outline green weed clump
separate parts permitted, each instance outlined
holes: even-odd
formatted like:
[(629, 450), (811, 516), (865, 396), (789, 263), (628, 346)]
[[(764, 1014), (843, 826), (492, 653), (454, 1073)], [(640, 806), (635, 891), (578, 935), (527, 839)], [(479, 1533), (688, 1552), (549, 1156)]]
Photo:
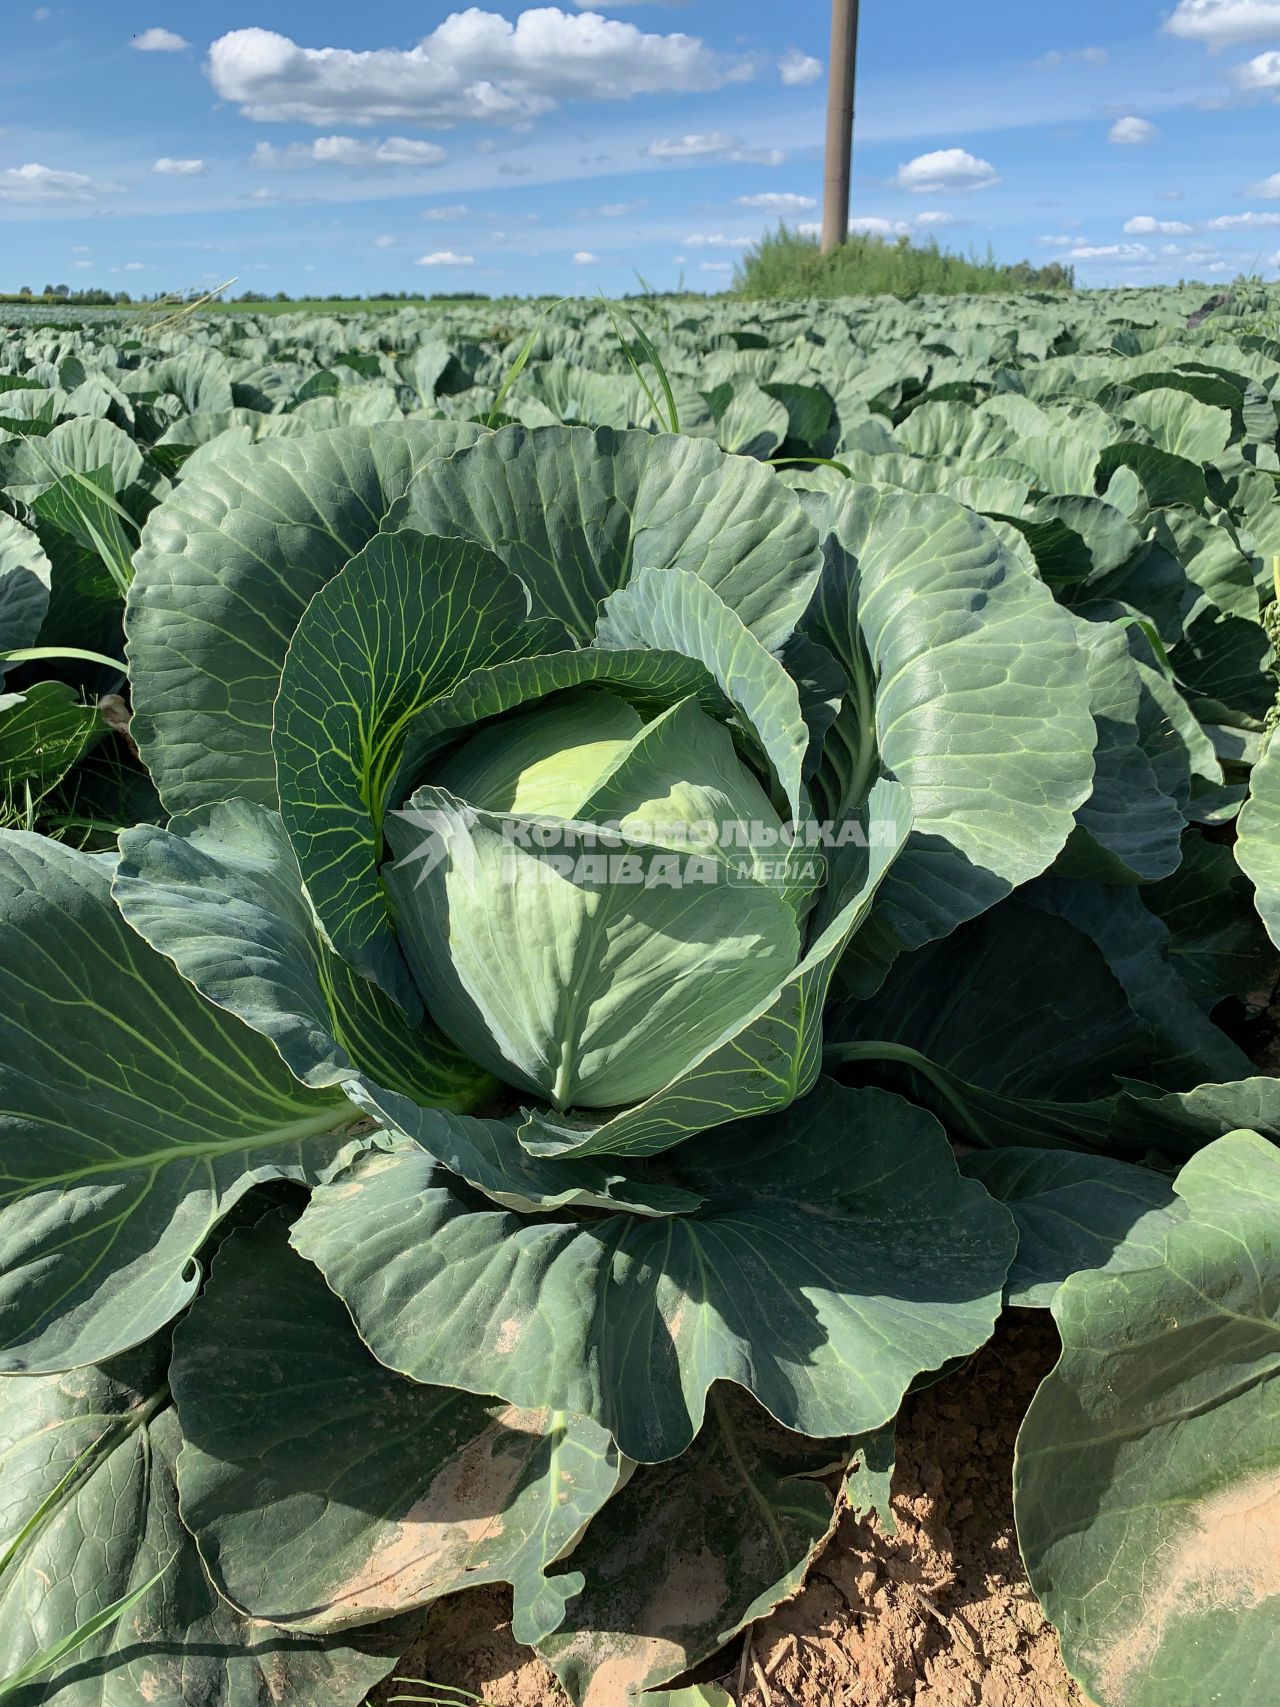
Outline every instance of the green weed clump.
[(1074, 271), (1056, 262), (1039, 268), (1024, 260), (1011, 266), (998, 263), (989, 248), (985, 256), (965, 256), (944, 251), (933, 238), (922, 244), (913, 244), (906, 235), (891, 243), (870, 235), (854, 235), (830, 255), (822, 255), (818, 239), (781, 227), (766, 235), (744, 256), (735, 282), (738, 293), (751, 298), (829, 298), (889, 293), (903, 299), (923, 294), (989, 294), (1033, 289), (1068, 290), (1074, 287)]

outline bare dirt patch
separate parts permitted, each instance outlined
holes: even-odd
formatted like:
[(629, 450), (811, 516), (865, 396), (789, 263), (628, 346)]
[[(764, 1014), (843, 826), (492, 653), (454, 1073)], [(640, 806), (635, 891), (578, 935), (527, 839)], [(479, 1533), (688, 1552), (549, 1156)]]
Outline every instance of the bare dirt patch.
[[(990, 1344), (961, 1372), (909, 1400), (900, 1419), (893, 1502), (899, 1533), (888, 1537), (874, 1518), (844, 1517), (800, 1595), (753, 1628), (749, 1654), (740, 1643), (697, 1675), (720, 1682), (742, 1707), (1088, 1707), (1062, 1666), (1058, 1643), (1027, 1584), (1017, 1549), (1011, 1505), (1011, 1467), (1015, 1433), (1036, 1387), (1057, 1357), (1057, 1337), (1046, 1311), (1009, 1313)], [(452, 1596), (433, 1609), (424, 1637), (398, 1671), (473, 1692), (493, 1707), (568, 1707), (552, 1673), (511, 1638), (509, 1598), (499, 1589)]]

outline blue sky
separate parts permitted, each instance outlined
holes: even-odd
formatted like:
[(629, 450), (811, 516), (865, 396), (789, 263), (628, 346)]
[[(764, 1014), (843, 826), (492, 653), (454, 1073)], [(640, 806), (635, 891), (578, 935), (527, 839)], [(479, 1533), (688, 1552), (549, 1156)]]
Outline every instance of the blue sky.
[[(0, 1), (0, 289), (57, 283), (151, 292), (238, 279), (235, 290), (565, 292), (634, 289), (636, 269), (657, 285), (724, 289), (741, 248), (782, 215), (798, 225), (818, 218), (829, 9), (824, 0), (562, 0), (559, 8), (488, 0), (474, 7), (386, 0), (100, 0)], [(1280, 270), (1280, 0), (967, 0), (862, 0), (853, 215), (882, 232), (932, 233), (954, 248), (993, 247), (1002, 260), (1064, 258), (1086, 284), (1158, 282)]]

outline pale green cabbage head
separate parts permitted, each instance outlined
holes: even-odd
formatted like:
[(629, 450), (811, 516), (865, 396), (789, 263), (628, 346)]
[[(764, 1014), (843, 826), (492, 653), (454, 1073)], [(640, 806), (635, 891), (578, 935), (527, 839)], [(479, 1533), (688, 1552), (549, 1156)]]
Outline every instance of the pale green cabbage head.
[(402, 943), (429, 1010), (453, 1041), (497, 1076), (548, 1101), (555, 1109), (615, 1107), (643, 1099), (671, 1082), (787, 976), (800, 956), (799, 912), (807, 893), (796, 877), (782, 820), (727, 729), (688, 698), (653, 716), (609, 690), (584, 690), (562, 695), (481, 729), (454, 749), (389, 828), (396, 861), (386, 872)]

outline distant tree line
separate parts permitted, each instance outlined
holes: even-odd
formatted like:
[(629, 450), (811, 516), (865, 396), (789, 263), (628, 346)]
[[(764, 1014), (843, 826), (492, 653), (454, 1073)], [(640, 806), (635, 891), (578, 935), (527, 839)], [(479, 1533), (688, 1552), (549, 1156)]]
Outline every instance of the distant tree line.
[[(127, 290), (111, 291), (100, 288), (72, 289), (68, 284), (47, 284), (38, 293), (25, 283), (14, 293), (0, 292), (0, 303), (26, 303), (53, 302), (89, 306), (131, 305), (136, 302), (168, 300), (168, 293), (158, 291), (134, 297)], [(436, 292), (425, 298), (420, 294), (408, 291), (371, 293), (363, 297), (336, 292), (321, 296), (295, 297), (284, 291), (269, 294), (248, 290), (235, 297), (236, 302), (247, 304), (300, 301), (353, 302), (430, 301), (491, 301), (488, 293), (472, 291)], [(222, 293), (215, 293), (213, 300), (222, 300)]]
[(22, 285), (16, 294), (0, 294), (0, 300), (7, 303), (53, 301), (89, 306), (130, 305), (134, 299), (127, 290), (114, 292), (99, 288), (76, 290), (65, 284), (45, 284), (41, 292), (35, 293), (29, 285)]
[(492, 300), (487, 293), (472, 291), (435, 292), (424, 298), (421, 294), (404, 290), (397, 292), (385, 291), (359, 296), (341, 292), (295, 297), (284, 291), (268, 294), (247, 290), (236, 296), (234, 301), (248, 304), (299, 301), (353, 302), (357, 301), (380, 302), (400, 301), (415, 302), (424, 300), (439, 301), (459, 300), (464, 301)]

